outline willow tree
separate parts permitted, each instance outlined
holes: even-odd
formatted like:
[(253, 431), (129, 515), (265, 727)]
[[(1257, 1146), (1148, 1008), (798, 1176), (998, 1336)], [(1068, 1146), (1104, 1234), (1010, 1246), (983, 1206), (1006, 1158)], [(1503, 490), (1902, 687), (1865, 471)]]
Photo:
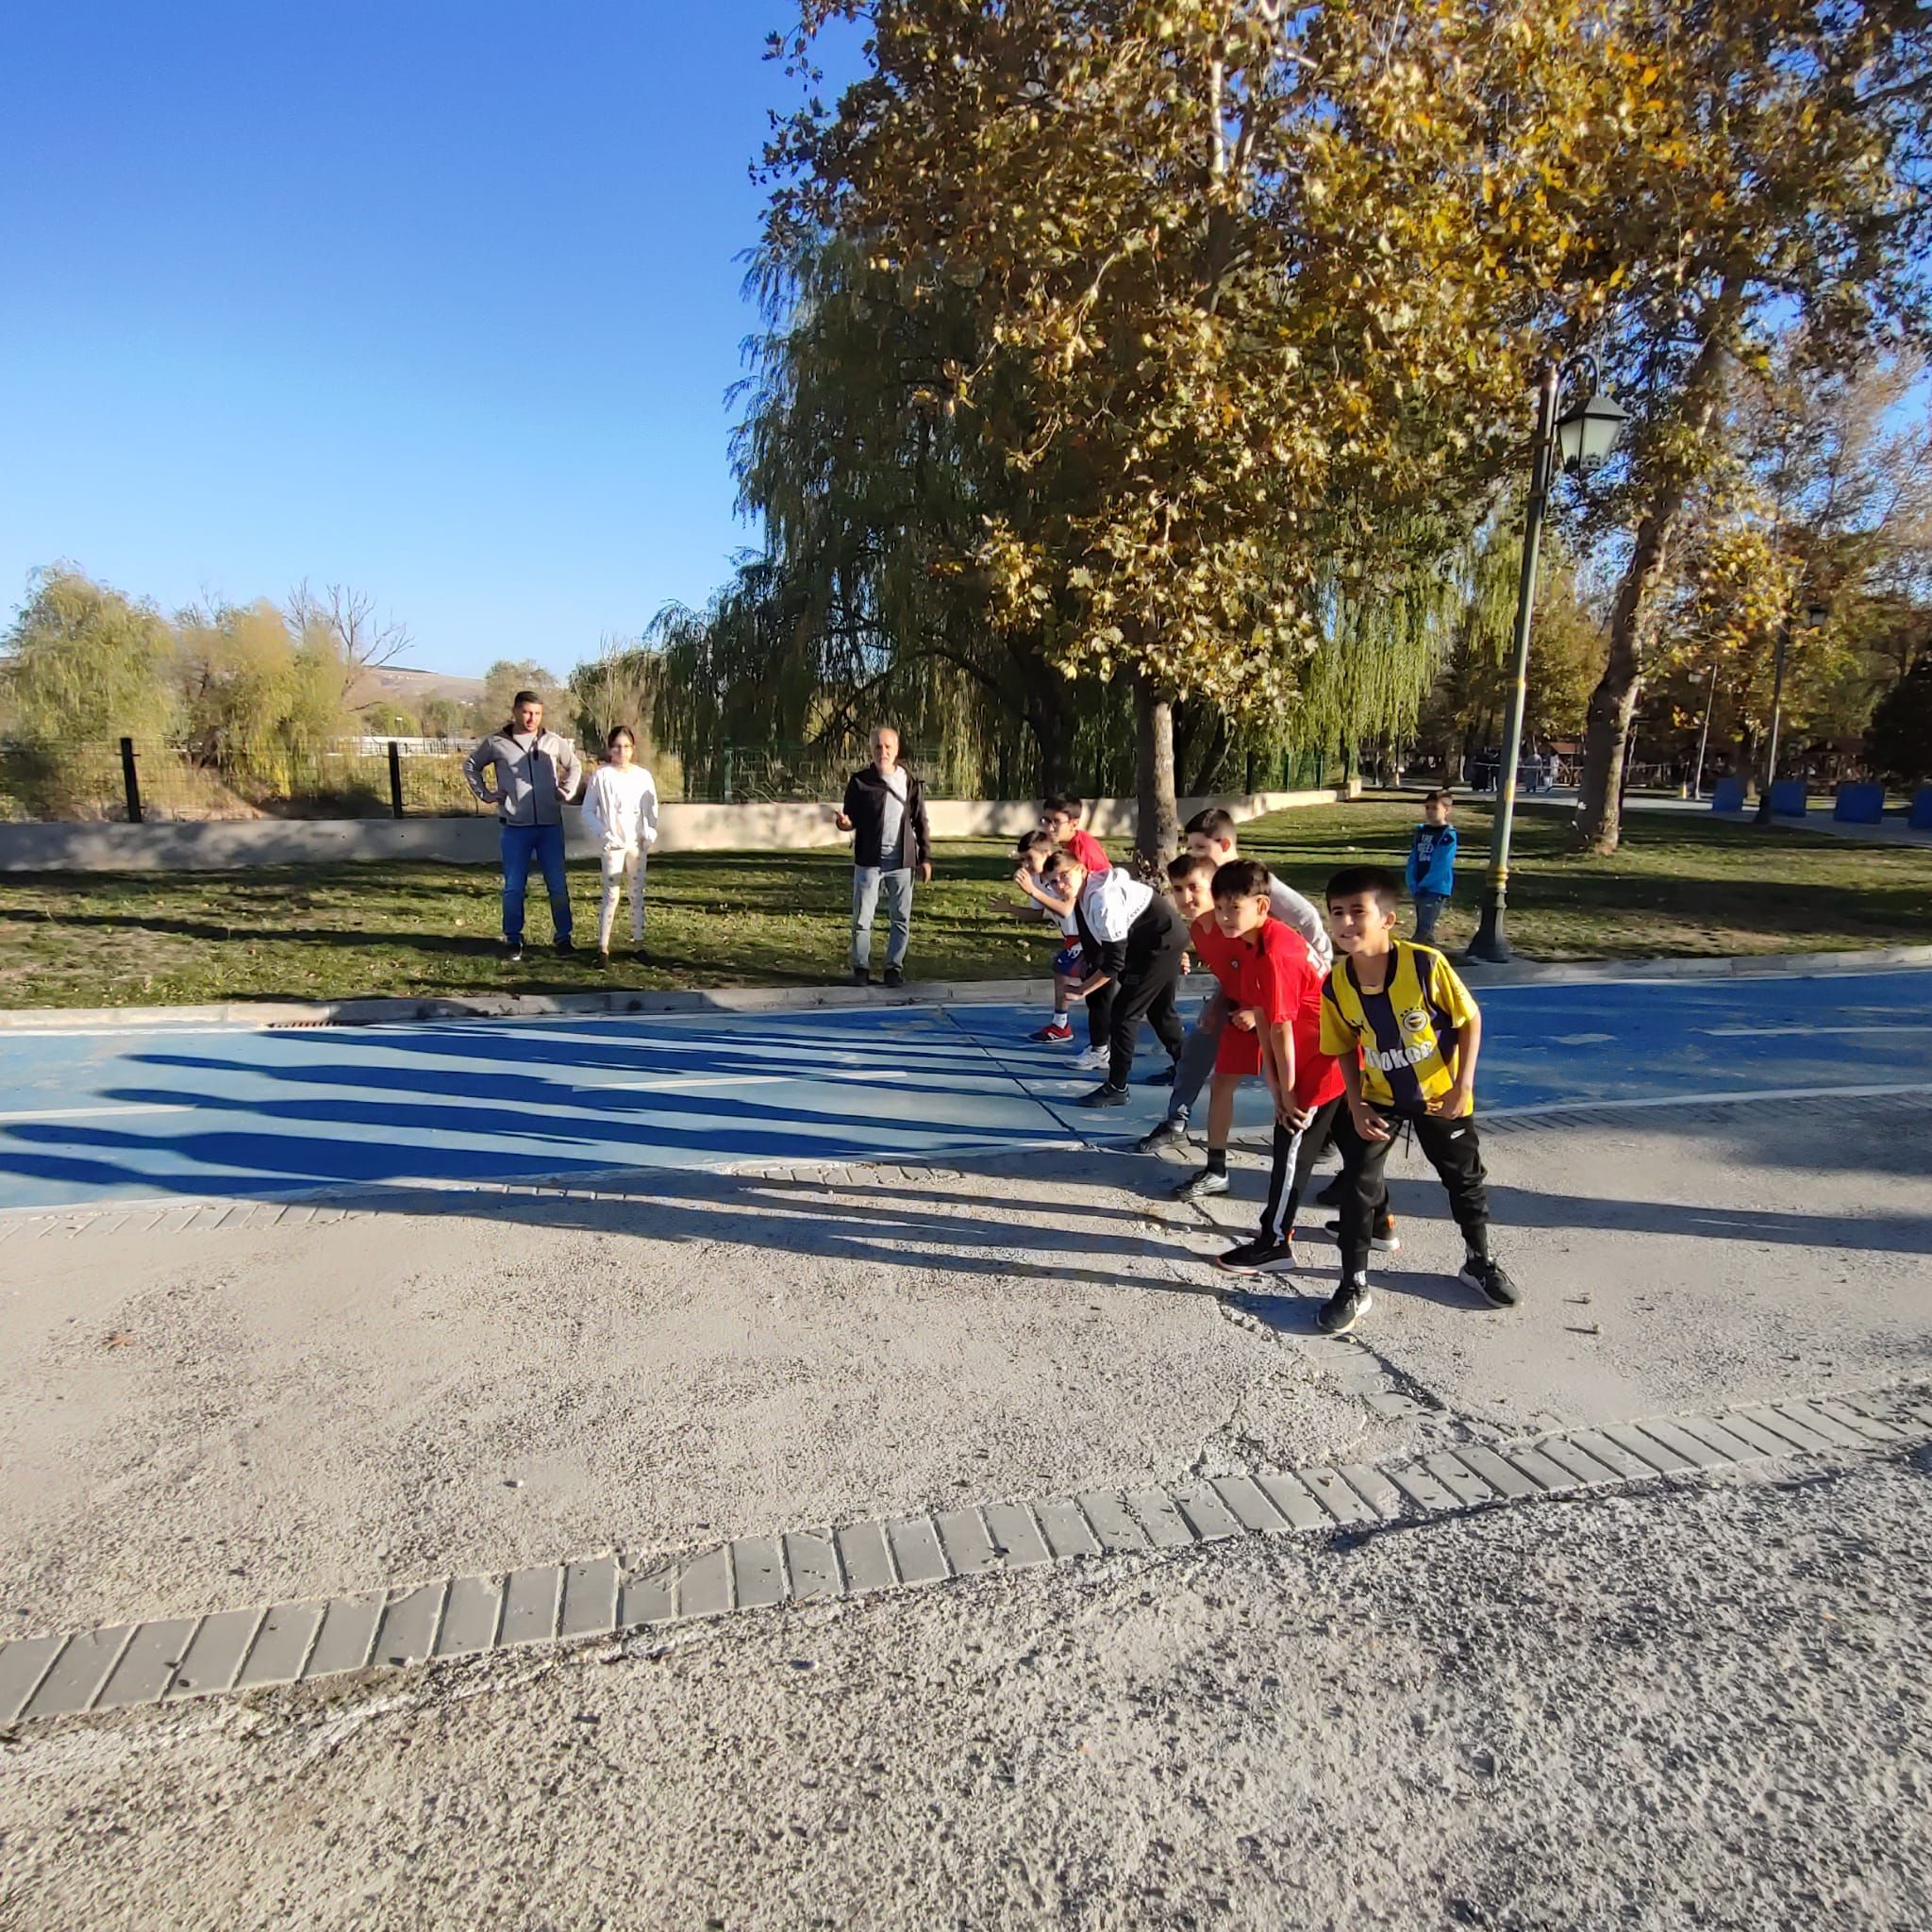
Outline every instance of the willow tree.
[(1174, 841), (1173, 705), (1203, 699), (1237, 717), (1283, 715), (1324, 633), (1323, 590), (1338, 558), (1375, 549), (1412, 508), (1460, 515), (1504, 458), (1541, 333), (1561, 308), (1574, 232), (1551, 213), (1541, 183), (1564, 160), (1565, 125), (1520, 74), (1526, 52), (1474, 6), (1290, 8), (1261, 0), (1174, 7), (1158, 0), (1019, 0), (990, 9), (941, 0), (806, 0), (795, 55), (830, 17), (864, 20), (874, 68), (829, 111), (801, 113), (774, 142), (772, 237), (834, 232), (855, 239), (909, 303), (945, 304), (964, 314), (972, 350), (936, 372), (934, 396), (980, 466), (1024, 480), (953, 559), (987, 582), (991, 620), (1006, 631), (1044, 631), (1053, 659), (1069, 673), (1131, 680), (1141, 727), (1141, 849), (1156, 855)]

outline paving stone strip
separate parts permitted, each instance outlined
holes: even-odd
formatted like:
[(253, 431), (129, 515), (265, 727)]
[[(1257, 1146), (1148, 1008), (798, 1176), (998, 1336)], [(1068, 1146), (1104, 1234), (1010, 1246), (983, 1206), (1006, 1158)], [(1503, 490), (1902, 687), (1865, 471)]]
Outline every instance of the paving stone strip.
[(1127, 1553), (1172, 1552), (1257, 1534), (1374, 1533), (1382, 1526), (1746, 1466), (1905, 1450), (1932, 1440), (1932, 1387), (1742, 1403), (1709, 1415), (1675, 1415), (1495, 1444), (1461, 1443), (1379, 1466), (1348, 1465), (1210, 1478), (970, 1507), (735, 1540), (627, 1564), (612, 1553), (501, 1574), (415, 1582), (343, 1597), (17, 1639), (0, 1647), (0, 1724), (305, 1681), (381, 1666), (397, 1668), (531, 1644), (584, 1640), (724, 1615)]

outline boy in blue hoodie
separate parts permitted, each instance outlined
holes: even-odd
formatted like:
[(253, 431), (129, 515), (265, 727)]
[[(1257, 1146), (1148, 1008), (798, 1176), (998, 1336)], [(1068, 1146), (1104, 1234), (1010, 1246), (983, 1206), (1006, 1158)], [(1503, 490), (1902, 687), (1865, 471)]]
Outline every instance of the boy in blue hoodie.
[(1425, 795), (1424, 802), (1424, 820), (1415, 827), (1407, 866), (1407, 886), (1414, 906), (1414, 942), (1433, 945), (1437, 924), (1441, 909), (1453, 893), (1457, 834), (1450, 818), (1454, 801), (1448, 790), (1438, 790)]

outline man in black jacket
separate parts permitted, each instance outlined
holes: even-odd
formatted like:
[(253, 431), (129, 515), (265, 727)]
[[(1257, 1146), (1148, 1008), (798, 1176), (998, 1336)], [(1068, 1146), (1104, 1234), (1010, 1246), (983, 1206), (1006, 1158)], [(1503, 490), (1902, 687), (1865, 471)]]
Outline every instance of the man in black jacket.
[(873, 763), (850, 778), (841, 808), (833, 815), (839, 830), (854, 834), (853, 921), (850, 958), (853, 980), (861, 986), (871, 984), (871, 932), (882, 885), (888, 896), (891, 923), (884, 981), (889, 988), (903, 984), (903, 966), (908, 940), (914, 869), (924, 884), (932, 877), (931, 848), (925, 804), (919, 779), (899, 764), (900, 737), (895, 728), (879, 725), (872, 734)]

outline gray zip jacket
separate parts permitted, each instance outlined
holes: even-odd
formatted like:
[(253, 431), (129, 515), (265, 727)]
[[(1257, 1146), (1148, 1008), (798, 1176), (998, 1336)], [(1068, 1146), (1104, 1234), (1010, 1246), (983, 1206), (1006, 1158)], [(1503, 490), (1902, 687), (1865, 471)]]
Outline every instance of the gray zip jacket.
[[(541, 730), (533, 739), (506, 727), (481, 741), (464, 760), (463, 773), (472, 791), (482, 802), (495, 806), (502, 824), (520, 826), (561, 824), (561, 807), (575, 797), (582, 781), (582, 767), (572, 743), (552, 731)], [(493, 766), (493, 784), (486, 786), (483, 774)]]

